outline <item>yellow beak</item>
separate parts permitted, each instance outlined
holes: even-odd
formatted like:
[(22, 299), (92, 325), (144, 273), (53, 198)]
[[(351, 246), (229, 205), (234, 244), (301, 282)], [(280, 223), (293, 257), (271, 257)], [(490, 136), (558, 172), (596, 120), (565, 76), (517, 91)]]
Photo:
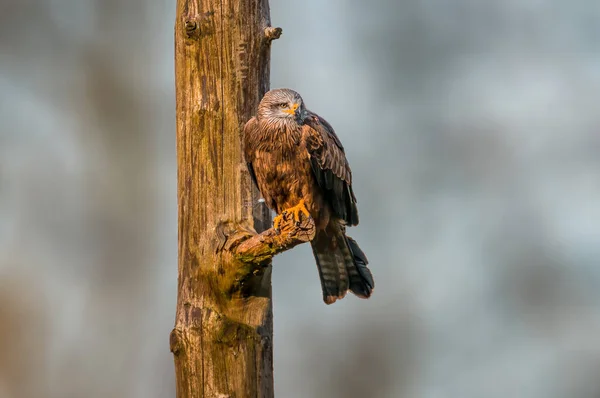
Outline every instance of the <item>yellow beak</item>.
[(300, 105), (296, 103), (289, 109), (283, 109), (282, 111), (289, 114), (294, 114), (297, 109), (299, 106)]

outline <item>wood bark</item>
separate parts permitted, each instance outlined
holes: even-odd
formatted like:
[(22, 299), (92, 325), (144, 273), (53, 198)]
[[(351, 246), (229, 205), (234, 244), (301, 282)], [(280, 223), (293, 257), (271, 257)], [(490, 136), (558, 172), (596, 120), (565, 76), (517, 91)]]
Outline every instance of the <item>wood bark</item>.
[(175, 55), (178, 177), (178, 293), (175, 326), (170, 336), (170, 347), (174, 355), (177, 398), (220, 397), (273, 397), (273, 358), (271, 284), (271, 256), (303, 241), (310, 235), (311, 224), (289, 225), (278, 234), (271, 230), (255, 236), (256, 231), (265, 231), (270, 225), (270, 214), (263, 204), (259, 203), (259, 194), (251, 182), (241, 151), (241, 132), (244, 124), (255, 112), (260, 99), (269, 87), (270, 41), (279, 37), (282, 29), (270, 27), (268, 0), (177, 0), (175, 31)]

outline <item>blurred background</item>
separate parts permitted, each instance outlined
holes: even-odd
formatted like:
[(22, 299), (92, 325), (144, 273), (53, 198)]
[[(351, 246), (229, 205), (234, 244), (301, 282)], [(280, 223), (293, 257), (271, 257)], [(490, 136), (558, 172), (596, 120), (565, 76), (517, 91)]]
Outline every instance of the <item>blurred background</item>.
[[(600, 398), (600, 3), (593, 0), (420, 1), (416, 0), (309, 0), (297, 1), (271, 0), (272, 23), (285, 29), (281, 39), (273, 43), (271, 87), (291, 87), (302, 94), (309, 108), (323, 115), (337, 130), (352, 165), (361, 218), (360, 226), (349, 231), (369, 257), (377, 288), (368, 302), (350, 296), (330, 307), (322, 303), (318, 276), (309, 246), (301, 246), (276, 258), (273, 275), (276, 395), (288, 398), (323, 397)], [(0, 398), (174, 397), (174, 374), (168, 339), (175, 315), (177, 236), (173, 46), (174, 0), (0, 0)]]

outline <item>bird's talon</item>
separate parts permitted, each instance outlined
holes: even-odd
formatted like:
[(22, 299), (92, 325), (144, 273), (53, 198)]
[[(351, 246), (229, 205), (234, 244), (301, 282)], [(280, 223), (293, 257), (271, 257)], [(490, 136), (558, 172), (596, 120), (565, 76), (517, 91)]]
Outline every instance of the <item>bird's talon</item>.
[(296, 226), (299, 226), (301, 223), (301, 219), (300, 214), (302, 214), (309, 219), (310, 215), (310, 214), (306, 207), (305, 202), (304, 200), (300, 200), (300, 202), (295, 206), (289, 209), (287, 209), (287, 211), (292, 213), (293, 214), (293, 218), (296, 223)]
[(273, 220), (273, 228), (279, 235), (280, 231), (280, 226), (282, 222), (286, 219), (289, 214), (291, 214), (296, 227), (301, 226), (301, 213), (308, 218), (310, 218), (310, 214), (305, 205), (304, 199), (299, 202), (297, 206), (281, 211)]
[(280, 228), (279, 228), (284, 216), (285, 212), (282, 212), (282, 213), (276, 216), (273, 220), (273, 227), (276, 231), (278, 233), (280, 232)]

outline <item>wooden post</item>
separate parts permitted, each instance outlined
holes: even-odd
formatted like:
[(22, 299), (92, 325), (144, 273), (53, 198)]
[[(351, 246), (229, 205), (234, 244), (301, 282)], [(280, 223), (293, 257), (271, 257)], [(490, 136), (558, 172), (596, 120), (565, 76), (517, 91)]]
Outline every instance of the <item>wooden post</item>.
[(273, 356), (271, 286), (271, 256), (314, 237), (314, 226), (311, 219), (296, 227), (291, 220), (285, 220), (281, 233), (267, 229), (271, 222), (269, 213), (263, 204), (258, 203), (259, 194), (251, 182), (241, 151), (241, 132), (245, 123), (255, 112), (260, 99), (269, 87), (270, 41), (279, 37), (282, 29), (270, 27), (268, 0), (178, 0), (175, 29), (179, 244), (178, 261), (178, 294), (175, 326), (170, 336), (170, 346), (174, 356), (178, 398), (226, 397), (273, 397)]

